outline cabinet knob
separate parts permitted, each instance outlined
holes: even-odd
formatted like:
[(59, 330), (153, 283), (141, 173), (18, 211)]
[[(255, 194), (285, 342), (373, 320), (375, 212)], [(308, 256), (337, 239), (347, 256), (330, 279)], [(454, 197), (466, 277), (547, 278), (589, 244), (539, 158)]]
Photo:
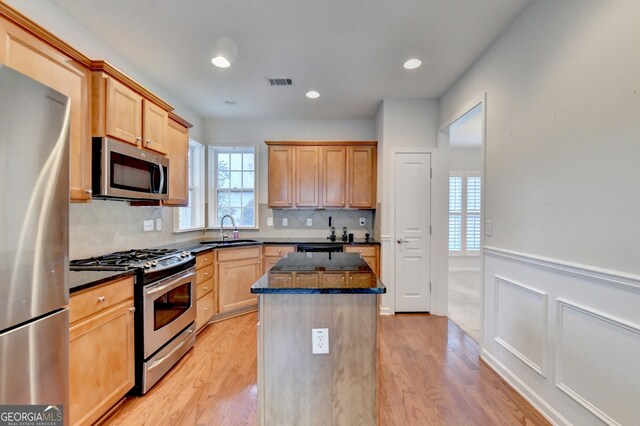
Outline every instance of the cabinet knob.
[(208, 258), (204, 258), (203, 261), (206, 262), (208, 261)]
[(204, 289), (204, 291), (208, 291), (208, 287), (206, 286), (202, 289)]
[(131, 307), (130, 306), (129, 311), (134, 312), (136, 308), (135, 307)]
[(84, 192), (88, 194), (92, 194), (92, 189), (86, 189)]
[(136, 137), (136, 141), (138, 142), (142, 141), (142, 137), (141, 136), (137, 136), (139, 137)]
[(257, 260), (257, 264), (260, 264), (262, 262), (258, 261)]
[(203, 274), (205, 277), (208, 276), (208, 272), (204, 272)]
[(206, 307), (203, 309), (205, 312), (209, 310), (210, 309)]
[(281, 252), (281, 250), (278, 250), (279, 255)]
[(97, 298), (98, 302), (102, 302), (106, 301), (106, 297), (102, 296), (100, 296)]
[(146, 140), (146, 145), (149, 146), (150, 145), (152, 141), (149, 139)]

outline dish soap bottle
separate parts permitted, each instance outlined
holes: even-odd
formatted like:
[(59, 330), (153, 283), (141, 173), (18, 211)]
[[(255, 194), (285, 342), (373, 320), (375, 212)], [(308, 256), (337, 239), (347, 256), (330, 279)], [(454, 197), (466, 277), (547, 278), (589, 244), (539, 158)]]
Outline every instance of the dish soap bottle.
[(239, 233), (237, 229), (237, 227), (234, 227), (233, 235), (233, 239), (236, 240), (239, 238)]

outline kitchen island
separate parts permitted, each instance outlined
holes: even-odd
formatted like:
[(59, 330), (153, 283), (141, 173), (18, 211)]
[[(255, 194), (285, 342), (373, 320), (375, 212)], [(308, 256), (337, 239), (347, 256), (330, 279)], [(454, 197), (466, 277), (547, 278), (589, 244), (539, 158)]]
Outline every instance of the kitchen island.
[[(251, 292), (259, 295), (258, 374), (259, 425), (297, 425), (302, 424), (325, 425), (376, 425), (377, 336), (379, 295), (386, 292), (385, 287), (363, 259), (355, 253), (290, 253), (252, 286)], [(316, 344), (312, 344), (312, 334), (316, 335)]]

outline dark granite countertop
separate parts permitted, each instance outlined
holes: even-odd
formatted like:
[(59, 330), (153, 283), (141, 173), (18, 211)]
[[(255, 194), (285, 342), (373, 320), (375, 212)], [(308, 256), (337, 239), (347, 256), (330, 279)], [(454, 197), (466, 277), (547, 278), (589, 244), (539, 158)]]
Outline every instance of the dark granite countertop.
[(379, 294), (386, 293), (386, 288), (364, 260), (357, 253), (289, 253), (286, 257), (282, 258), (272, 269), (261, 277), (251, 288), (251, 293), (258, 294), (294, 293), (305, 294), (315, 293), (322, 294)]
[(70, 271), (68, 275), (69, 277), (69, 291), (72, 293), (89, 288), (94, 286), (121, 278), (135, 275), (137, 270), (133, 269), (134, 270), (122, 271)]

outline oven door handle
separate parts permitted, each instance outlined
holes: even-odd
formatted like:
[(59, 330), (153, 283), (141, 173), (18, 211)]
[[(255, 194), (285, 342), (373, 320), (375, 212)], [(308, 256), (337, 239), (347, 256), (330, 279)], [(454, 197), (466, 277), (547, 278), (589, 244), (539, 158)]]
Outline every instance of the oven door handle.
[(190, 278), (196, 275), (195, 272), (192, 271), (180, 276), (166, 284), (159, 287), (152, 288), (148, 289), (145, 289), (145, 295), (150, 295), (165, 291), (165, 290), (174, 288), (180, 285), (184, 284), (185, 281), (189, 281), (189, 277)]
[(166, 355), (160, 359), (154, 362), (146, 371), (150, 371), (160, 365), (169, 358), (177, 351), (183, 346), (186, 344), (189, 339), (188, 338), (192, 333), (193, 335), (193, 330), (188, 330), (187, 335), (186, 335), (184, 340), (173, 349)]

